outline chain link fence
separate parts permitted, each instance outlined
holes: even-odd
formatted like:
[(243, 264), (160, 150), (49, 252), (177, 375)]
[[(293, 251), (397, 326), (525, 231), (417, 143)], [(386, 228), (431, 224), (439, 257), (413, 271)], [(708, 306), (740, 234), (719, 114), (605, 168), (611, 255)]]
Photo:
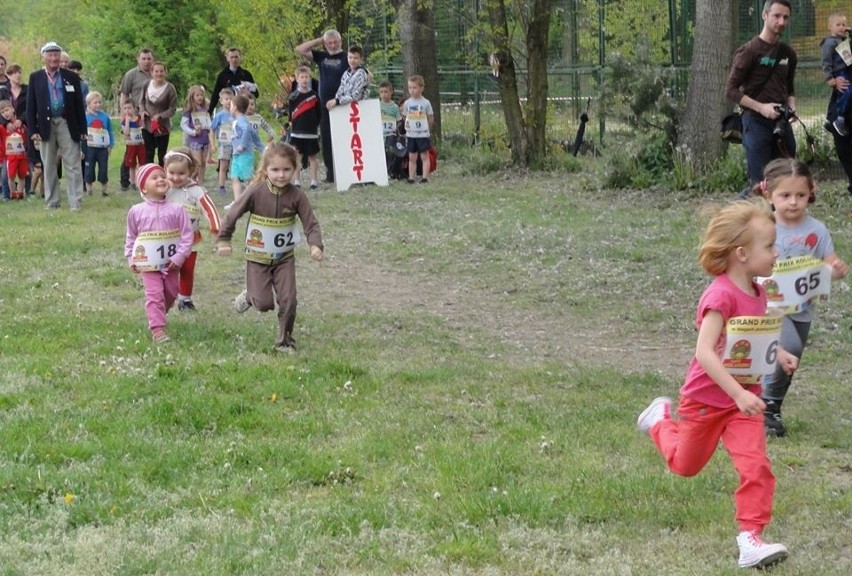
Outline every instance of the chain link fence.
[[(587, 139), (602, 142), (606, 131), (606, 114), (596, 108), (603, 68), (609, 56), (617, 53), (628, 59), (642, 58), (656, 65), (677, 70), (670, 90), (677, 100), (685, 98), (691, 55), (696, 0), (553, 0), (548, 61), (550, 106), (548, 117), (548, 138), (556, 143), (572, 138), (578, 127), (580, 113), (590, 104), (593, 121), (587, 129)], [(479, 20), (485, 0), (436, 0), (435, 34), (438, 41), (438, 56), (442, 110), (442, 130), (446, 141), (473, 142), (506, 139), (506, 134), (497, 84), (489, 66), (486, 24)], [(784, 39), (798, 52), (799, 64), (796, 81), (797, 107), (808, 130), (826, 147), (831, 148), (827, 134), (822, 128), (829, 92), (823, 81), (820, 65), (819, 42), (827, 33), (827, 20), (830, 13), (852, 7), (846, 1), (792, 0), (793, 13)], [(397, 33), (392, 14), (381, 2), (366, 6), (351, 22), (350, 40), (364, 45), (374, 77), (391, 79), (399, 95), (404, 84)], [(761, 32), (763, 0), (738, 0), (735, 16), (738, 44)], [(515, 55), (523, 84), (525, 66), (524, 55), (518, 51)]]

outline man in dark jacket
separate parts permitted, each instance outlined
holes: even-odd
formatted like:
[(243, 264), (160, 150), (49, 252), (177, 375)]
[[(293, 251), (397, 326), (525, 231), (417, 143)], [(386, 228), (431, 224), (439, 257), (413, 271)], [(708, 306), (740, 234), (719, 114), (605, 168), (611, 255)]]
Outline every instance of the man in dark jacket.
[(67, 176), (69, 205), (73, 212), (81, 208), (83, 193), (83, 180), (80, 161), (81, 155), (80, 141), (87, 136), (87, 124), (79, 76), (71, 71), (60, 69), (61, 47), (54, 42), (49, 42), (40, 49), (45, 67), (30, 74), (27, 94), (26, 123), (33, 142), (39, 144), (45, 182), (45, 201), (47, 208), (57, 208), (61, 205), (57, 164), (60, 156)]
[(212, 118), (215, 109), (219, 102), (220, 91), (225, 88), (233, 88), (236, 94), (239, 94), (241, 89), (247, 88), (256, 98), (260, 95), (252, 75), (249, 71), (241, 67), (241, 53), (238, 48), (232, 47), (227, 50), (226, 55), (229, 64), (219, 73), (211, 95), (208, 112)]

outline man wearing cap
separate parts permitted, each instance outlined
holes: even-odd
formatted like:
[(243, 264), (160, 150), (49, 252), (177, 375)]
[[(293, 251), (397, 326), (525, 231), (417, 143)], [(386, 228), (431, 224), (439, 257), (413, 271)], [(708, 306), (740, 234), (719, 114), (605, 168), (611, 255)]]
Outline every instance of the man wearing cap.
[[(141, 48), (137, 55), (137, 66), (126, 72), (123, 77), (119, 88), (120, 96), (119, 109), (123, 111), (125, 103), (132, 101), (140, 109), (143, 90), (146, 84), (152, 80), (151, 73), (154, 61), (154, 54), (150, 48)], [(122, 190), (126, 190), (131, 186), (129, 170), (125, 163), (121, 161), (120, 174), (120, 185)]]
[(57, 170), (58, 155), (60, 155), (67, 175), (69, 203), (71, 210), (80, 210), (83, 194), (83, 180), (80, 161), (81, 155), (80, 141), (86, 138), (87, 126), (79, 76), (71, 71), (60, 69), (61, 47), (54, 42), (49, 42), (40, 49), (45, 67), (30, 74), (27, 96), (26, 121), (34, 143), (39, 143), (43, 166), (45, 185), (45, 201), (47, 208), (58, 208), (60, 204), (60, 194)]

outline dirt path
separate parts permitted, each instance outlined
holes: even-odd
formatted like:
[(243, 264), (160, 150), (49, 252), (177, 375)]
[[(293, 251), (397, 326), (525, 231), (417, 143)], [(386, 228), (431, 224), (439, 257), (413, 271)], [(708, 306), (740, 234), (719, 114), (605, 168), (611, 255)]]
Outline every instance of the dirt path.
[(627, 345), (628, 342), (643, 342), (640, 334), (617, 334), (608, 326), (589, 327), (587, 322), (573, 320), (568, 309), (555, 307), (532, 310), (519, 310), (511, 305), (511, 295), (496, 295), (471, 288), (455, 279), (408, 275), (387, 270), (349, 255), (331, 257), (321, 264), (322, 269), (317, 273), (299, 275), (300, 289), (316, 295), (314, 302), (323, 302), (323, 310), (344, 313), (372, 312), (378, 309), (388, 312), (423, 309), (444, 319), (450, 329), (462, 331), (481, 330), (501, 343), (502, 355), (510, 354), (512, 360), (527, 363), (539, 361), (559, 361), (569, 365), (602, 364), (629, 371), (654, 371), (676, 379), (681, 377), (691, 354), (691, 349), (673, 349), (664, 342), (659, 345)]

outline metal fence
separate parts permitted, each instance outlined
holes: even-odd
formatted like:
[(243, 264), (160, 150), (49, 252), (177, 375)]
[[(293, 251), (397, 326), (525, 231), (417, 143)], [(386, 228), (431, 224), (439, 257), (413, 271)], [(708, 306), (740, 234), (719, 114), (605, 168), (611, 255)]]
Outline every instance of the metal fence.
[[(595, 122), (588, 127), (587, 138), (600, 141), (606, 129), (606, 116), (593, 108), (599, 94), (603, 67), (611, 54), (618, 53), (630, 59), (642, 54), (649, 62), (678, 71), (670, 90), (677, 100), (684, 97), (693, 47), (692, 32), (696, 0), (553, 0), (549, 55), (549, 139), (557, 141), (572, 135), (576, 130), (580, 113), (591, 98)], [(436, 30), (444, 138), (473, 141), (475, 135), (491, 138), (506, 137), (496, 79), (490, 74), (487, 43), (477, 18), (482, 0), (436, 0)], [(827, 15), (843, 8), (849, 2), (832, 0), (793, 0), (793, 14), (784, 39), (798, 51), (799, 63), (796, 84), (798, 109), (809, 128), (820, 132), (829, 92), (822, 80), (819, 59), (819, 41), (827, 32)], [(364, 44), (375, 78), (389, 78), (398, 88), (404, 85), (395, 24), (384, 3), (377, 2), (352, 18), (350, 40)], [(763, 24), (761, 16), (764, 0), (740, 0), (735, 15), (740, 43), (760, 32)], [(524, 79), (523, 54), (518, 54), (521, 84)]]

